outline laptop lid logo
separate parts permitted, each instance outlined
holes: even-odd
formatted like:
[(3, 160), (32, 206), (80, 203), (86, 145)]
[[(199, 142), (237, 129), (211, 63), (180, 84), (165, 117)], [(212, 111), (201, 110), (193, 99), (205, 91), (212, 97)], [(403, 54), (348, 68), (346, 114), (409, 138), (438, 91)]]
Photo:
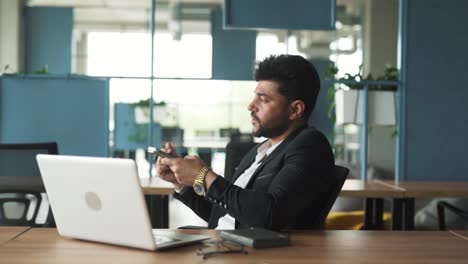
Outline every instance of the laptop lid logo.
[(91, 209), (95, 211), (97, 211), (101, 210), (102, 206), (101, 200), (97, 194), (93, 192), (86, 192), (85, 195), (85, 199), (87, 206)]

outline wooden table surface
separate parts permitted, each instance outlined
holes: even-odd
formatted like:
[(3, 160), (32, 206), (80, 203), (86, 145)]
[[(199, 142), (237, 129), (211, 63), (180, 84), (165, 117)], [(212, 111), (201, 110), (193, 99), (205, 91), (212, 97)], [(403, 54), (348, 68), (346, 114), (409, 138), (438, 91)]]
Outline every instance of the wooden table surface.
[(8, 227), (0, 226), (0, 245), (3, 244), (12, 239), (16, 236), (29, 229), (31, 227)]
[[(347, 179), (340, 193), (340, 197), (366, 197), (389, 198), (401, 198), (405, 197), (416, 198), (445, 197), (461, 197), (468, 198), (468, 182), (449, 182), (419, 181), (401, 182), (396, 186), (393, 181), (382, 181), (376, 180), (362, 181), (358, 179)], [(41, 178), (36, 176), (29, 177), (25, 176), (18, 177), (0, 176), (0, 190), (8, 190), (12, 188), (18, 188), (24, 190), (28, 190), (44, 192), (45, 190)], [(143, 177), (140, 181), (144, 194), (149, 195), (170, 195), (174, 193), (174, 189), (171, 184), (163, 181), (155, 176), (151, 179)]]
[[(14, 189), (19, 190), (27, 190), (32, 191), (45, 192), (44, 184), (41, 177), (37, 176), (0, 176), (0, 191), (6, 191)], [(159, 178), (153, 177), (153, 179), (145, 178), (141, 178), (140, 181), (144, 194), (149, 195), (170, 195), (174, 193), (174, 189), (170, 183), (165, 182)]]
[[(414, 198), (423, 198), (446, 197), (453, 197), (468, 198), (468, 182), (459, 182), (461, 181), (453, 182), (424, 181), (403, 181), (398, 184), (393, 186), (404, 189), (404, 193), (405, 197)], [(392, 181), (388, 183), (394, 184)]]
[(174, 193), (174, 189), (172, 184), (164, 181), (157, 177), (152, 177), (154, 178), (141, 178), (140, 181), (141, 186), (144, 194), (147, 195), (171, 195)]
[[(427, 263), (465, 263), (468, 258), (468, 241), (450, 232), (434, 231), (415, 231), (411, 232), (391, 231), (299, 231), (291, 234), (292, 245), (288, 247), (256, 250), (247, 247), (248, 255), (234, 254), (216, 255), (204, 260), (195, 254), (200, 245), (193, 245), (162, 252), (154, 252), (63, 238), (58, 235), (55, 229), (42, 229), (34, 228), (0, 247), (0, 260), (4, 263), (124, 263), (229, 263), (237, 264), (242, 263), (262, 264), (269, 263)], [(218, 238), (218, 232), (211, 230), (198, 231), (190, 230), (178, 230), (180, 232), (208, 234), (214, 238)]]
[[(362, 181), (358, 179), (347, 179), (339, 195), (343, 197), (367, 197), (390, 198), (399, 198), (403, 197), (404, 193), (403, 189), (384, 182), (376, 181)], [(140, 180), (143, 190), (144, 194), (149, 195), (170, 195), (174, 193), (174, 189), (171, 184), (163, 181), (157, 177), (153, 177), (151, 180), (147, 178)]]
[(403, 197), (404, 193), (402, 189), (379, 181), (371, 181), (373, 180), (366, 181), (362, 181), (358, 179), (347, 179), (344, 184), (340, 193), (339, 196), (344, 197), (366, 197), (389, 198), (398, 198)]

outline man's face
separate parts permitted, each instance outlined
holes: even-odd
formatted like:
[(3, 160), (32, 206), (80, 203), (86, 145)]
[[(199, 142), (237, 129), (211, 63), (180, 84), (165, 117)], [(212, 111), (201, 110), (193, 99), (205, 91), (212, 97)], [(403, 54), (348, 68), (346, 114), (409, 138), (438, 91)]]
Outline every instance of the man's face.
[(291, 122), (288, 117), (288, 108), (289, 104), (287, 98), (280, 94), (278, 90), (279, 86), (278, 82), (266, 80), (258, 81), (257, 87), (255, 89), (255, 95), (252, 101), (248, 106), (248, 109), (251, 113), (252, 132), (255, 137), (259, 137), (274, 138), (284, 133)]

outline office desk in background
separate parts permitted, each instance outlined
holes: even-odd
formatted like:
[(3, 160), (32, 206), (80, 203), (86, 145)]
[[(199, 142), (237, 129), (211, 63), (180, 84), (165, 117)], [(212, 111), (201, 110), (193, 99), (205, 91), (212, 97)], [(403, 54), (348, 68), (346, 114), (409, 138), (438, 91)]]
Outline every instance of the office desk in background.
[(463, 198), (468, 198), (468, 182), (447, 182), (425, 181), (404, 181), (396, 184), (392, 181), (371, 180), (366, 182), (350, 179), (345, 182), (340, 196), (353, 197), (361, 197), (366, 199), (365, 206), (365, 227), (368, 229), (381, 229), (383, 226), (382, 220), (383, 208), (383, 200), (388, 198), (392, 203), (392, 230), (414, 230), (415, 198), (435, 198), (440, 197)]
[[(200, 245), (193, 245), (161, 252), (154, 252), (76, 240), (60, 237), (55, 229), (33, 228), (0, 247), (0, 260), (5, 263), (13, 264), (20, 263), (61, 263), (187, 263), (292, 263), (429, 263), (465, 263), (468, 258), (468, 240), (454, 234), (449, 231), (418, 231), (410, 232), (388, 231), (297, 231), (291, 233), (291, 246), (287, 247), (256, 250), (247, 247), (249, 254), (234, 254), (214, 255), (205, 260), (195, 254)], [(219, 239), (219, 232), (212, 230), (176, 230), (180, 232), (202, 234), (206, 234), (215, 239)]]
[(145, 198), (148, 208), (153, 229), (154, 228), (169, 228), (169, 196), (174, 193), (174, 189), (171, 183), (165, 182), (156, 176), (152, 178), (141, 178), (140, 182)]
[(435, 198), (439, 197), (462, 198), (468, 198), (468, 182), (464, 182), (456, 181), (458, 182), (438, 181), (402, 181), (396, 184), (392, 181), (378, 181), (384, 184), (403, 190), (403, 197), (394, 199), (393, 204), (394, 211), (398, 213), (395, 216), (395, 220), (392, 219), (392, 225), (397, 227), (400, 230), (410, 230), (414, 229), (415, 203), (415, 198)]
[[(366, 229), (383, 229), (383, 202), (385, 198), (392, 202), (392, 230), (414, 230), (414, 198), (421, 198), (450, 197), (468, 198), (468, 182), (437, 182), (429, 181), (401, 182), (396, 186), (393, 181), (387, 181), (373, 180), (363, 181), (356, 179), (347, 179), (339, 195), (342, 197), (360, 197), (365, 199), (365, 218), (364, 220)], [(153, 179), (143, 178), (140, 180), (143, 192), (145, 196), (151, 216), (151, 220), (153, 228), (169, 228), (169, 196), (174, 193), (174, 189), (171, 184), (163, 181), (156, 177), (151, 178)], [(0, 190), (8, 189), (14, 186), (29, 190), (45, 192), (41, 177), (10, 177), (2, 176), (0, 179)]]
[[(383, 204), (385, 199), (392, 201), (392, 205), (396, 201), (404, 197), (404, 190), (389, 184), (380, 181), (372, 180), (364, 181), (357, 179), (347, 179), (339, 195), (341, 197), (357, 197), (365, 199), (365, 204), (364, 229), (369, 230), (380, 230), (384, 228), (383, 217)], [(401, 208), (396, 208), (392, 206), (392, 230), (401, 230), (401, 225), (395, 224), (403, 221), (401, 219), (403, 214), (400, 212)]]

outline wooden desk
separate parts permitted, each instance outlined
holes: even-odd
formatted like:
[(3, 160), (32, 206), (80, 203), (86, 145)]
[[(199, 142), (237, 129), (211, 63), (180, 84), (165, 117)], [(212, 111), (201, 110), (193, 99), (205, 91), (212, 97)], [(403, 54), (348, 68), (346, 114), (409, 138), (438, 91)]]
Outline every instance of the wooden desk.
[[(356, 179), (347, 179), (339, 195), (343, 197), (360, 197), (366, 199), (365, 206), (365, 213), (366, 211), (364, 222), (366, 229), (383, 229), (383, 223), (382, 218), (383, 212), (383, 198), (403, 198), (403, 193), (402, 189), (394, 186), (377, 181), (363, 181)], [(156, 195), (160, 197), (147, 197), (147, 202), (149, 206), (152, 217), (153, 227), (168, 227), (168, 195), (175, 193), (172, 185), (167, 183), (156, 177), (151, 178), (153, 179), (142, 179), (141, 184), (145, 195)]]
[(414, 211), (415, 198), (425, 198), (448, 197), (468, 198), (468, 182), (450, 182), (428, 181), (403, 181), (396, 184), (392, 181), (378, 181), (381, 183), (403, 190), (403, 198), (393, 198), (393, 207), (392, 226), (400, 230), (410, 230), (414, 229), (414, 221), (415, 209)]
[(468, 182), (448, 182), (426, 181), (403, 181), (398, 184), (393, 186), (405, 189), (404, 196), (408, 198), (422, 198), (445, 197), (451, 197), (468, 198)]
[[(356, 179), (347, 179), (339, 195), (342, 197), (359, 197), (365, 199), (365, 206), (364, 229), (368, 230), (383, 229), (383, 205), (384, 199), (389, 199), (392, 201), (396, 199), (400, 199), (404, 196), (404, 192), (401, 188), (379, 181), (364, 181)], [(391, 211), (395, 214), (391, 219), (397, 219), (399, 216), (399, 212), (395, 211)], [(398, 225), (393, 225), (394, 229), (398, 231)]]
[[(0, 259), (5, 263), (51, 263), (170, 263), (231, 263), (235, 264), (246, 263), (359, 263), (465, 263), (468, 258), (468, 241), (449, 232), (431, 231), (433, 232), (365, 231), (303, 231), (291, 233), (292, 246), (288, 247), (258, 250), (248, 248), (248, 255), (234, 254), (216, 255), (204, 260), (196, 254), (197, 245), (193, 245), (162, 252), (152, 252), (122, 247), (75, 240), (59, 237), (55, 229), (37, 229), (33, 228), (0, 248)], [(179, 232), (200, 233), (211, 235), (215, 239), (219, 232), (211, 230), (198, 231), (190, 230), (179, 230)]]
[(169, 196), (174, 193), (174, 189), (172, 184), (164, 181), (157, 177), (150, 178), (141, 178), (140, 181), (143, 193), (144, 193), (150, 216), (153, 228), (169, 228)]
[(147, 195), (171, 195), (174, 193), (174, 189), (172, 184), (164, 181), (157, 177), (152, 177), (154, 178), (141, 178), (140, 181), (141, 186), (144, 194)]
[(0, 245), (4, 244), (5, 243), (19, 235), (30, 228), (31, 227), (7, 227), (1, 226), (0, 229)]
[[(0, 176), (0, 191), (6, 191), (14, 189), (28, 190), (31, 191), (45, 192), (44, 184), (41, 177), (37, 176)], [(174, 189), (171, 184), (163, 181), (158, 178), (153, 177), (153, 179), (146, 178), (142, 178), (140, 181), (144, 195), (170, 195), (174, 193)]]
[(383, 184), (379, 181), (364, 181), (356, 179), (347, 179), (344, 184), (340, 193), (339, 196), (346, 197), (357, 197), (366, 198), (370, 197), (381, 198), (399, 198), (403, 197), (403, 190), (392, 185)]
[[(383, 210), (383, 198), (403, 198), (401, 189), (388, 184), (384, 184), (373, 181), (364, 182), (356, 179), (347, 179), (339, 196), (348, 197), (359, 197), (366, 198), (365, 206), (366, 210), (365, 225), (367, 229), (381, 229), (383, 226), (382, 218)], [(170, 183), (165, 182), (157, 177), (150, 178), (144, 178), (140, 180), (141, 186), (147, 202), (151, 217), (151, 221), (154, 228), (167, 228), (169, 225), (169, 213), (168, 204), (169, 195), (174, 194), (174, 189)], [(23, 189), (35, 191), (45, 192), (44, 186), (41, 177), (8, 177), (2, 176), (0, 179), (0, 190), (5, 190), (10, 189), (14, 186)]]

